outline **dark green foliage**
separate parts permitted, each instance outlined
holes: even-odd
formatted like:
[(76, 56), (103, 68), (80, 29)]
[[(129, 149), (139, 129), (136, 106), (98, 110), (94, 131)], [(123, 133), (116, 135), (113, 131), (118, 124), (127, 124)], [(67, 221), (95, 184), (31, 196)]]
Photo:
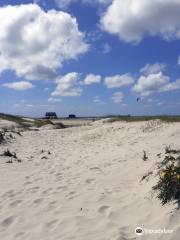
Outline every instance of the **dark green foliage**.
[[(178, 208), (180, 205), (180, 157), (178, 156), (179, 157), (172, 156), (172, 155), (166, 155), (164, 160), (162, 161), (158, 184), (153, 187), (153, 189), (158, 191), (158, 197), (161, 201), (163, 205), (167, 203), (175, 200), (178, 204)], [(179, 153), (179, 150), (175, 150), (173, 153)], [(172, 151), (169, 151), (168, 150), (168, 154), (169, 154), (169, 152), (172, 154)]]

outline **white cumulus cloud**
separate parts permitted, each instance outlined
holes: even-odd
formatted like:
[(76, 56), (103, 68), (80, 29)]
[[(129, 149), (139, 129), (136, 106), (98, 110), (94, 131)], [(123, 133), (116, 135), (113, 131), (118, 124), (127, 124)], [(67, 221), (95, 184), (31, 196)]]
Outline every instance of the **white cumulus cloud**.
[(104, 105), (105, 103), (101, 100), (99, 96), (95, 96), (93, 99), (93, 102), (99, 104), (100, 105)]
[(104, 81), (106, 86), (109, 88), (119, 88), (121, 87), (130, 85), (134, 83), (134, 79), (133, 78), (129, 73), (121, 75), (116, 75), (108, 77), (106, 77)]
[(34, 85), (32, 83), (25, 81), (21, 81), (17, 82), (7, 83), (3, 84), (3, 86), (14, 90), (22, 91), (34, 88)]
[(166, 68), (166, 64), (162, 63), (156, 63), (152, 64), (147, 64), (142, 68), (140, 70), (141, 73), (145, 75), (154, 74), (155, 74), (162, 71)]
[(140, 76), (140, 77), (135, 85), (134, 84), (133, 91), (142, 96), (148, 96), (153, 93), (156, 92), (164, 92), (176, 90), (180, 89), (180, 80), (176, 80), (175, 82), (171, 82), (170, 79), (170, 77), (165, 75), (161, 72), (153, 74), (150, 74), (146, 76)]
[[(108, 4), (112, 2), (112, 0), (92, 0), (94, 1), (90, 0), (55, 0), (56, 3), (59, 8), (67, 8), (70, 4), (78, 2), (78, 1), (82, 3), (93, 4), (99, 4), (104, 5)], [(49, 0), (44, 0), (47, 1)]]
[(37, 4), (27, 4), (25, 5), (9, 6), (0, 7), (0, 72), (7, 70), (13, 70), (19, 77), (23, 77), (29, 80), (50, 79), (55, 78), (57, 69), (62, 66), (63, 62), (70, 59), (76, 59), (79, 55), (84, 53), (88, 50), (88, 46), (85, 42), (83, 33), (79, 31), (76, 19), (69, 14), (61, 11), (51, 10), (46, 12), (40, 8)]
[(102, 16), (101, 21), (101, 25), (103, 29), (111, 34), (115, 34), (119, 36), (120, 39), (129, 42), (139, 42), (147, 36), (159, 36), (166, 40), (176, 39), (180, 39), (180, 0), (113, 0), (112, 4), (108, 8)]
[(113, 94), (112, 99), (114, 103), (121, 103), (123, 101), (124, 95), (122, 92), (117, 92)]
[(48, 102), (57, 103), (62, 101), (62, 100), (58, 98), (54, 98), (50, 97), (52, 98), (48, 98)]
[(84, 82), (84, 84), (87, 85), (95, 84), (96, 83), (100, 83), (101, 81), (101, 76), (99, 75), (89, 74), (85, 77)]
[(82, 92), (82, 88), (80, 87), (79, 86), (79, 74), (75, 72), (71, 72), (73, 73), (69, 73), (63, 76), (58, 78), (56, 82), (57, 82), (57, 86), (55, 90), (50, 94), (53, 96), (65, 96), (63, 97), (70, 96), (80, 96)]

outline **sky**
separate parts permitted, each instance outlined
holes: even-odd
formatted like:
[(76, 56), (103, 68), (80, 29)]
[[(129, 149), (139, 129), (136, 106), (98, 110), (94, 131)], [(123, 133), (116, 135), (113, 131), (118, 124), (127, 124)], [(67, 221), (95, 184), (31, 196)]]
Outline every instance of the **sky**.
[(130, 115), (143, 115), (180, 114), (180, 0), (87, 0), (0, 0), (0, 112), (36, 117), (41, 117), (48, 111), (55, 111), (60, 118), (72, 114), (79, 116)]

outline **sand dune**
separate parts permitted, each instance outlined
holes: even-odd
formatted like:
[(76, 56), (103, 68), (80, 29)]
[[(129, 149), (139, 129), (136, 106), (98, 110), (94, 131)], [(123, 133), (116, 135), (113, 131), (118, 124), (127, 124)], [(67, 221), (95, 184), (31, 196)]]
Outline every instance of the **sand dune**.
[[(48, 129), (37, 131), (27, 131), (22, 133), (23, 136), (17, 136), (8, 143), (0, 146), (0, 153), (8, 148), (16, 153), (18, 158), (23, 161), (19, 163), (7, 164), (5, 157), (0, 157), (0, 239), (7, 240), (103, 240), (162, 239), (178, 240), (180, 235), (180, 222), (179, 213), (174, 203), (162, 206), (152, 188), (157, 183), (157, 162), (162, 160), (165, 146), (171, 145), (180, 149), (180, 123), (169, 124), (158, 121), (124, 123), (126, 122), (103, 123), (102, 121), (91, 125), (58, 130)], [(134, 231), (139, 226), (149, 229), (167, 228), (175, 230), (170, 234), (148, 234), (141, 236), (137, 236)], [(148, 161), (141, 160), (145, 149), (148, 157)], [(149, 172), (153, 173), (143, 181), (140, 179)], [(156, 155), (162, 152), (161, 159)]]

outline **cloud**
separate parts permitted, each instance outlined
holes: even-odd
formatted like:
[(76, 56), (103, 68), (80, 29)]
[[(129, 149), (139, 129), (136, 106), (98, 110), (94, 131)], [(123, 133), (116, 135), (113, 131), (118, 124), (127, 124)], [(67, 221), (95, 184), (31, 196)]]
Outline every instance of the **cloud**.
[(140, 70), (141, 73), (147, 76), (147, 75), (151, 74), (155, 74), (162, 71), (166, 68), (166, 64), (162, 63), (155, 63), (153, 64), (147, 64), (142, 68)]
[(48, 101), (49, 102), (57, 103), (63, 101), (61, 99), (57, 98), (49, 98)]
[(85, 83), (83, 84), (88, 85), (96, 83), (100, 83), (101, 81), (101, 76), (99, 75), (89, 74), (85, 77), (84, 82)]
[(31, 104), (27, 104), (26, 107), (30, 108), (35, 107), (35, 106)]
[(62, 67), (63, 62), (72, 59), (76, 59), (81, 54), (85, 53), (88, 49), (88, 45), (85, 43), (84, 34), (79, 31), (76, 19), (69, 14), (61, 11), (51, 10), (46, 12), (40, 8), (37, 4), (28, 4), (22, 5), (13, 6), (9, 5), (4, 7), (0, 7), (1, 24), (0, 25), (0, 72), (7, 70), (12, 70), (20, 77), (30, 80), (47, 80), (54, 79), (57, 75), (56, 71), (60, 67)]
[[(55, 2), (59, 8), (67, 8), (70, 4), (78, 2), (79, 0), (55, 0)], [(95, 4), (106, 5), (112, 2), (112, 0), (92, 0), (94, 1), (90, 0), (80, 0), (82, 2), (80, 3)]]
[(95, 96), (93, 100), (93, 102), (98, 104), (103, 105), (105, 104), (100, 98), (99, 96)]
[(122, 92), (117, 92), (113, 94), (112, 99), (114, 103), (121, 103), (123, 101), (124, 95)]
[(24, 81), (21, 81), (17, 82), (7, 83), (3, 84), (3, 86), (14, 90), (22, 91), (34, 88), (34, 85), (32, 83)]
[(90, 0), (82, 0), (83, 3), (95, 4), (106, 5), (110, 4), (112, 1), (113, 0), (92, 0), (94, 1)]
[(108, 77), (105, 78), (105, 85), (109, 88), (118, 88), (129, 85), (134, 83), (134, 80), (132, 76), (128, 73), (127, 74), (119, 75), (112, 76)]
[(167, 84), (163, 87), (161, 91), (164, 92), (168, 91), (172, 91), (180, 89), (180, 79), (178, 79), (174, 82), (171, 82)]
[(59, 8), (63, 8), (63, 9), (68, 7), (71, 3), (78, 1), (76, 0), (55, 0), (55, 2)]
[(107, 43), (106, 42), (103, 46), (102, 53), (105, 54), (109, 54), (107, 53), (111, 52), (111, 46)]
[(147, 36), (159, 36), (166, 40), (180, 39), (180, 0), (124, 0), (113, 0), (112, 4), (108, 8), (102, 16), (101, 21), (101, 27), (110, 34), (114, 34), (118, 35), (120, 39), (129, 42), (133, 42), (137, 43)]
[(176, 82), (170, 82), (170, 77), (169, 77), (165, 75), (161, 72), (153, 74), (150, 74), (146, 76), (140, 76), (136, 84), (134, 85), (133, 90), (133, 91), (142, 96), (148, 96), (155, 92), (164, 92), (171, 91), (175, 90), (180, 89), (180, 79), (175, 81)]
[(69, 73), (64, 76), (58, 78), (56, 82), (57, 82), (57, 86), (54, 92), (51, 93), (52, 96), (80, 96), (82, 92), (82, 88), (79, 87), (79, 81), (78, 83), (79, 78), (79, 74), (75, 72), (71, 72), (73, 73)]

